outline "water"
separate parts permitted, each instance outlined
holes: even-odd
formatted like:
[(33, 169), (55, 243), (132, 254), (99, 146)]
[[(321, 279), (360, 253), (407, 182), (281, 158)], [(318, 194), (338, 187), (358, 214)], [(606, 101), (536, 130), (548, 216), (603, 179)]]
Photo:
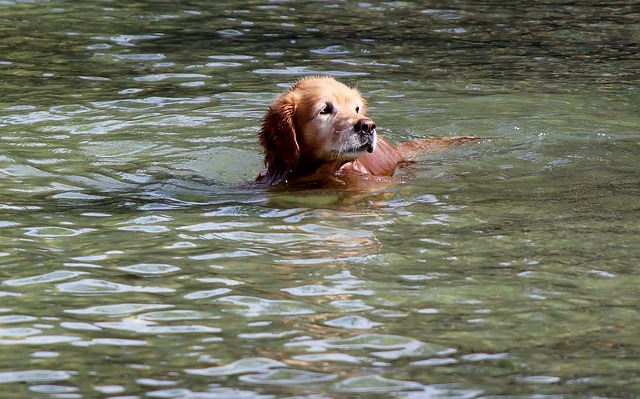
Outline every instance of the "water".
[[(640, 129), (638, 82), (639, 11), (635, 2), (433, 2), (237, 2), (233, 3), (0, 1), (0, 297), (0, 389), (3, 398), (378, 398), (631, 398), (640, 395), (638, 272)], [(382, 134), (393, 142), (428, 136), (475, 134), (485, 139), (424, 158), (399, 174), (407, 183), (371, 187), (367, 190), (270, 190), (250, 183), (262, 167), (256, 136), (266, 104), (299, 76), (328, 73), (360, 89)]]

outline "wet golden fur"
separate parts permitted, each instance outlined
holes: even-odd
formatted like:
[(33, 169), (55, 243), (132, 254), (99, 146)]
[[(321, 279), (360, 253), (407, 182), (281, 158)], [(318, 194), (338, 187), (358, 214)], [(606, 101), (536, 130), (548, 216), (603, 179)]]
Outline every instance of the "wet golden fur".
[(468, 136), (422, 139), (393, 146), (376, 132), (376, 125), (366, 114), (367, 104), (359, 92), (329, 77), (308, 77), (294, 84), (271, 103), (265, 115), (260, 135), (260, 142), (264, 148), (264, 161), (267, 169), (259, 174), (256, 181), (271, 184), (294, 184), (311, 182), (324, 183), (338, 179), (369, 178), (377, 176), (392, 176), (396, 168), (404, 164), (410, 155), (422, 151), (443, 149), (450, 145), (474, 139)]

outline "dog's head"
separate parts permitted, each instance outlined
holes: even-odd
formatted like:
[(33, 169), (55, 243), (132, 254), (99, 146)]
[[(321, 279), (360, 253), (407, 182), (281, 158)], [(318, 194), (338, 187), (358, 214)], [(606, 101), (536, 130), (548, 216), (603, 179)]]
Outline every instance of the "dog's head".
[(376, 127), (373, 121), (365, 116), (366, 102), (357, 91), (329, 77), (311, 77), (302, 80), (293, 85), (271, 103), (265, 116), (259, 139), (265, 150), (265, 163), (268, 168), (266, 178), (271, 183), (277, 182), (287, 175), (308, 167), (316, 167), (335, 164), (337, 168), (343, 163), (354, 160), (368, 152), (373, 152), (376, 146)]

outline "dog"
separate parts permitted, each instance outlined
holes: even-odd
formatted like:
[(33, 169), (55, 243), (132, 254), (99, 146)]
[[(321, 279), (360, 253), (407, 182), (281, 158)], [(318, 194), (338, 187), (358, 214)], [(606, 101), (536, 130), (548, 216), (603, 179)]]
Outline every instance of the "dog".
[(280, 95), (268, 106), (259, 135), (259, 140), (264, 149), (264, 161), (266, 168), (256, 178), (257, 182), (272, 185), (324, 184), (330, 182), (341, 182), (392, 176), (397, 168), (409, 164), (410, 157), (422, 151), (434, 151), (475, 139), (472, 135), (440, 138), (430, 138), (401, 143), (395, 147), (377, 133), (374, 121), (366, 116), (367, 103), (357, 91), (330, 77), (308, 77), (300, 80)]

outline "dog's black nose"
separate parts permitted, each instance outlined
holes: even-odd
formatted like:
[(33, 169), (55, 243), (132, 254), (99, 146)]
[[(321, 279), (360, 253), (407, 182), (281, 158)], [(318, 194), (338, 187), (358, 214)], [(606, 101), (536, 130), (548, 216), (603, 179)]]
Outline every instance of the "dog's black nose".
[(375, 131), (376, 127), (375, 123), (370, 119), (366, 118), (358, 120), (353, 129), (357, 132), (372, 133)]

